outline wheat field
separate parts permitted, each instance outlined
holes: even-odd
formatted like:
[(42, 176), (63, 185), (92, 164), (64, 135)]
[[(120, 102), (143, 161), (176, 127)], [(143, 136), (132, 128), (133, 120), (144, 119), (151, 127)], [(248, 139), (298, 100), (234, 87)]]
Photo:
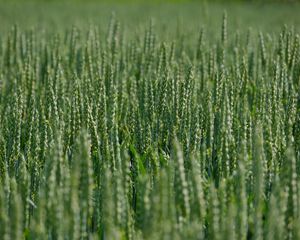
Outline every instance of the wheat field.
[[(0, 56), (0, 240), (30, 239), (226, 239), (234, 240), (253, 239), (300, 239), (300, 51), (298, 5), (273, 5), (254, 13), (261, 5), (180, 4), (152, 5), (119, 4), (113, 5), (67, 5), (56, 3), (42, 3), (19, 5), (1, 3)], [(41, 10), (44, 5), (50, 11)]]

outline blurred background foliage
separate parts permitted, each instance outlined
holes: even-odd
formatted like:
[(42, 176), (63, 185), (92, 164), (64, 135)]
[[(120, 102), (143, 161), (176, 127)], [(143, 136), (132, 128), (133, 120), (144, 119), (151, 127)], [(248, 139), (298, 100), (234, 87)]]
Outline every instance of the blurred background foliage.
[(108, 3), (113, 3), (111, 2), (118, 3), (167, 3), (165, 2), (174, 3), (192, 2), (196, 3), (205, 2), (207, 3), (212, 2), (226, 3), (239, 2), (245, 2), (252, 3), (256, 2), (261, 3), (291, 3), (300, 2), (300, 0), (30, 0), (26, 1), (22, 0), (0, 0), (0, 2), (61, 2), (67, 2), (71, 3), (78, 2), (82, 2), (87, 3), (87, 2)]
[(115, 12), (118, 20), (127, 27), (137, 29), (143, 23), (151, 18), (155, 19), (160, 23), (156, 30), (166, 33), (169, 31), (175, 32), (181, 27), (187, 28), (185, 32), (194, 31), (195, 27), (207, 26), (208, 33), (210, 29), (219, 28), (220, 21), (214, 21), (221, 18), (223, 10), (228, 11), (229, 21), (229, 26), (242, 31), (250, 28), (254, 28), (263, 31), (272, 28), (272, 32), (278, 30), (282, 29), (283, 23), (299, 29), (300, 23), (300, 7), (299, 0), (231, 0), (227, 1), (223, 0), (215, 0), (211, 1), (205, 0), (153, 0), (149, 1), (143, 0), (30, 0), (26, 1), (18, 0), (0, 0), (0, 30), (8, 30), (13, 24), (17, 24), (22, 27), (31, 28), (43, 28), (52, 29), (56, 32), (60, 29), (64, 30), (75, 25), (80, 28), (88, 26), (92, 23), (101, 26), (106, 27), (109, 21), (111, 13)]
[(261, 31), (272, 34), (275, 34), (282, 30), (284, 26), (293, 27), (295, 31), (300, 31), (300, 5), (298, 0), (214, 0), (210, 1), (206, 0), (153, 0), (149, 1), (143, 0), (30, 0), (26, 1), (18, 0), (0, 0), (0, 31), (5, 32), (9, 31), (15, 23), (24, 30), (29, 30), (33, 29), (42, 30), (48, 34), (54, 33), (64, 35), (66, 29), (69, 30), (75, 25), (79, 30), (87, 31), (92, 24), (98, 26), (100, 34), (106, 34), (112, 12), (116, 15), (116, 19), (121, 23), (121, 27), (125, 37), (133, 39), (138, 38), (139, 33), (143, 30), (146, 23), (153, 19), (156, 33), (158, 36), (167, 40), (178, 38), (178, 33), (184, 33), (179, 37), (187, 44), (194, 44), (192, 41), (198, 37), (199, 29), (204, 28), (208, 39), (214, 39), (219, 32), (222, 15), (225, 9), (228, 14), (229, 38), (233, 37), (237, 29), (243, 37), (249, 29), (253, 29), (257, 34)]

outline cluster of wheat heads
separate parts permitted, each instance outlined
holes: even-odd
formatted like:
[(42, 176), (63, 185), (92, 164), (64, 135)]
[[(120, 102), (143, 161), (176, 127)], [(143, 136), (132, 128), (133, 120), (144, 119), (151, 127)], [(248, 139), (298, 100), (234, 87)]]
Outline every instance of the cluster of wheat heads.
[(292, 28), (284, 27), (281, 33), (270, 35), (254, 30), (242, 35), (237, 32), (230, 38), (227, 33), (227, 20), (224, 14), (220, 37), (207, 41), (204, 28), (192, 45), (185, 45), (180, 37), (171, 42), (162, 42), (156, 34), (151, 21), (135, 39), (125, 39), (120, 23), (112, 17), (107, 36), (103, 37), (93, 25), (87, 33), (74, 28), (61, 35), (47, 36), (36, 30), (24, 31), (15, 26), (10, 32), (1, 36), (0, 59), (0, 238), (5, 240), (32, 239), (242, 239), (300, 239), (300, 57), (299, 36)]

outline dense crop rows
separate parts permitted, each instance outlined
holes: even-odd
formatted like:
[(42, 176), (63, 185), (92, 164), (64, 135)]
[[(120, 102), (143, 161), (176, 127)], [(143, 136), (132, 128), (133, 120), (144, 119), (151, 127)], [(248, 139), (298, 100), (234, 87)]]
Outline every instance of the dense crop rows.
[(242, 35), (238, 33), (228, 36), (227, 31), (227, 20), (225, 14), (218, 38), (208, 40), (205, 29), (200, 30), (198, 39), (191, 39), (195, 44), (185, 44), (179, 33), (175, 41), (161, 42), (151, 21), (136, 38), (124, 38), (122, 25), (112, 17), (106, 37), (94, 26), (86, 33), (73, 28), (63, 34), (49, 37), (41, 31), (23, 31), (17, 27), (1, 36), (0, 57), (0, 238), (5, 240), (30, 239), (201, 239), (300, 239), (300, 48), (299, 34), (286, 26), (280, 34), (265, 34), (254, 30)]

